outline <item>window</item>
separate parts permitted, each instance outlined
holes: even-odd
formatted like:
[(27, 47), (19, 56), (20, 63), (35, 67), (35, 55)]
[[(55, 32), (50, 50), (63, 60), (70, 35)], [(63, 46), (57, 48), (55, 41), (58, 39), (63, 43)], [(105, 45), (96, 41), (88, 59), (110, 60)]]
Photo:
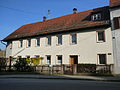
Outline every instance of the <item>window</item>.
[(99, 13), (97, 14), (92, 15), (91, 19), (94, 21), (97, 20), (101, 20), (101, 14)]
[(97, 31), (97, 41), (100, 42), (105, 42), (105, 32), (103, 31)]
[(120, 17), (115, 17), (114, 19), (113, 17), (114, 29), (119, 29), (120, 27)]
[(48, 36), (47, 39), (47, 45), (51, 45), (51, 36)]
[(51, 64), (51, 56), (49, 55), (46, 56), (47, 60), (47, 64)]
[(32, 46), (31, 45), (31, 39), (28, 39), (28, 47)]
[(37, 46), (40, 46), (40, 38), (38, 38), (36, 39), (37, 43), (36, 42)]
[(23, 47), (23, 40), (20, 40), (20, 47)]
[(99, 64), (106, 64), (106, 54), (98, 54)]
[(62, 64), (62, 55), (57, 55), (57, 62), (58, 64)]
[(12, 41), (11, 41), (9, 42), (8, 43), (8, 44), (11, 50), (12, 48)]
[(71, 43), (73, 44), (77, 44), (77, 35), (75, 34), (71, 34)]
[(62, 45), (62, 35), (58, 35), (57, 37), (58, 39), (58, 43), (56, 44), (61, 45)]

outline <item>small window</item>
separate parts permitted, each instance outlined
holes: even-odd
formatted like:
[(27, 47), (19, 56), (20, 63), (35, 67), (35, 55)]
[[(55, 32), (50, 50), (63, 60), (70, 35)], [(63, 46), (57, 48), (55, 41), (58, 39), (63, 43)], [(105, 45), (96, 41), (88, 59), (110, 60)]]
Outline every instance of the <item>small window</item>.
[(58, 45), (62, 45), (62, 35), (59, 35), (57, 36), (58, 40)]
[(51, 36), (48, 36), (47, 39), (47, 45), (51, 45)]
[(75, 34), (71, 34), (71, 43), (73, 44), (77, 44), (77, 35)]
[(47, 60), (47, 64), (49, 64), (50, 66), (51, 62), (51, 56), (49, 55), (46, 56)]
[(105, 32), (103, 31), (97, 31), (97, 41), (100, 42), (105, 42)]
[(57, 55), (57, 60), (58, 64), (62, 64), (62, 55)]
[(23, 47), (23, 40), (20, 40), (20, 47)]
[(38, 38), (36, 39), (37, 43), (36, 42), (37, 46), (40, 46), (40, 38)]
[(12, 48), (12, 42), (8, 42), (8, 44), (10, 48), (11, 50)]
[(92, 15), (91, 19), (94, 21), (97, 20), (101, 20), (101, 14), (99, 13), (97, 14)]
[(28, 47), (32, 46), (31, 45), (31, 39), (28, 39)]
[(106, 64), (106, 54), (98, 54), (99, 64)]
[(115, 17), (114, 19), (113, 17), (114, 29), (119, 29), (120, 27), (120, 17)]

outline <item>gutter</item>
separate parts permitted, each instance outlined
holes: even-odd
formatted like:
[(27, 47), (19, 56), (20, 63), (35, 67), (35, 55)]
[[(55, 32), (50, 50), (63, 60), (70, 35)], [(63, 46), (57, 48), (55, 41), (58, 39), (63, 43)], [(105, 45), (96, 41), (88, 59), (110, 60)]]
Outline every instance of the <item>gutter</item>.
[(7, 46), (7, 44), (5, 44), (1, 39), (0, 41), (3, 45)]

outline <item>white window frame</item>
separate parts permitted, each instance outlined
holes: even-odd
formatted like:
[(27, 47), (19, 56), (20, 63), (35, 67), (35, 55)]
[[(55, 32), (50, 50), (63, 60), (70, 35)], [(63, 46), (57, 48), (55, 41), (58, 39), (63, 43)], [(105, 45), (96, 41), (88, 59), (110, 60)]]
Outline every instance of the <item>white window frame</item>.
[[(46, 63), (47, 65), (51, 65), (51, 55), (47, 55), (46, 56)], [(47, 59), (48, 56), (50, 57), (50, 60)]]
[[(40, 38), (36, 38), (36, 46), (39, 47), (40, 45)], [(39, 41), (39, 46), (38, 43), (38, 39)]]
[[(52, 37), (51, 36), (47, 36), (46, 39), (46, 44), (47, 46), (51, 46), (52, 42)], [(50, 45), (49, 42), (49, 37), (50, 39)]]
[[(77, 33), (71, 33), (70, 36), (70, 44), (73, 44), (71, 45), (77, 44), (77, 37)], [(76, 41), (74, 43), (73, 41), (73, 37), (72, 39), (73, 35), (75, 35), (76, 37)]]
[[(107, 54), (105, 53), (99, 53), (101, 54), (97, 54), (98, 61), (98, 65), (106, 65), (107, 63)], [(105, 59), (106, 57), (105, 64), (101, 64), (100, 61), (99, 55), (100, 56), (101, 55), (105, 55), (106, 56)]]
[(102, 19), (101, 14), (102, 13), (96, 13), (98, 14), (93, 14), (91, 18), (93, 20), (91, 21), (101, 20)]
[[(19, 44), (18, 47), (21, 48), (23, 47), (23, 40), (19, 40)], [(21, 42), (22, 42), (22, 43), (21, 44)]]
[[(105, 33), (105, 31), (103, 30), (99, 31), (96, 31), (97, 36), (96, 34), (97, 38), (96, 36), (97, 40), (97, 43), (101, 43), (106, 42)], [(105, 34), (103, 35), (104, 37), (103, 36), (104, 40), (99, 40), (99, 34), (98, 36), (99, 32), (103, 32)]]
[[(57, 35), (57, 45), (62, 45), (63, 41), (62, 43), (63, 39), (62, 41), (63, 37), (62, 39), (62, 34), (58, 34), (60, 35)], [(61, 42), (59, 42), (59, 37), (61, 37)]]
[[(57, 64), (61, 65), (63, 62), (63, 56), (62, 55), (56, 55), (57, 63)], [(61, 56), (62, 58), (62, 60), (58, 60), (58, 57)], [(60, 61), (60, 62), (59, 63), (59, 61)]]
[[(30, 47), (31, 47), (31, 40), (32, 39), (28, 39), (27, 40), (27, 47)], [(29, 40), (30, 40), (30, 43), (29, 44)], [(30, 45), (30, 46), (28, 45), (30, 44)]]

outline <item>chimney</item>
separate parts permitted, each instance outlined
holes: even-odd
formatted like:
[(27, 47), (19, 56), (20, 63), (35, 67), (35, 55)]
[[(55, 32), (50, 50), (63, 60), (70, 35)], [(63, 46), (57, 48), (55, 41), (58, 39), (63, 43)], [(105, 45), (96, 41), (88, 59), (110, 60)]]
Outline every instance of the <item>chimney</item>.
[(46, 21), (46, 16), (44, 16), (43, 19), (43, 21)]
[(77, 12), (77, 8), (73, 8), (73, 14), (76, 14)]

